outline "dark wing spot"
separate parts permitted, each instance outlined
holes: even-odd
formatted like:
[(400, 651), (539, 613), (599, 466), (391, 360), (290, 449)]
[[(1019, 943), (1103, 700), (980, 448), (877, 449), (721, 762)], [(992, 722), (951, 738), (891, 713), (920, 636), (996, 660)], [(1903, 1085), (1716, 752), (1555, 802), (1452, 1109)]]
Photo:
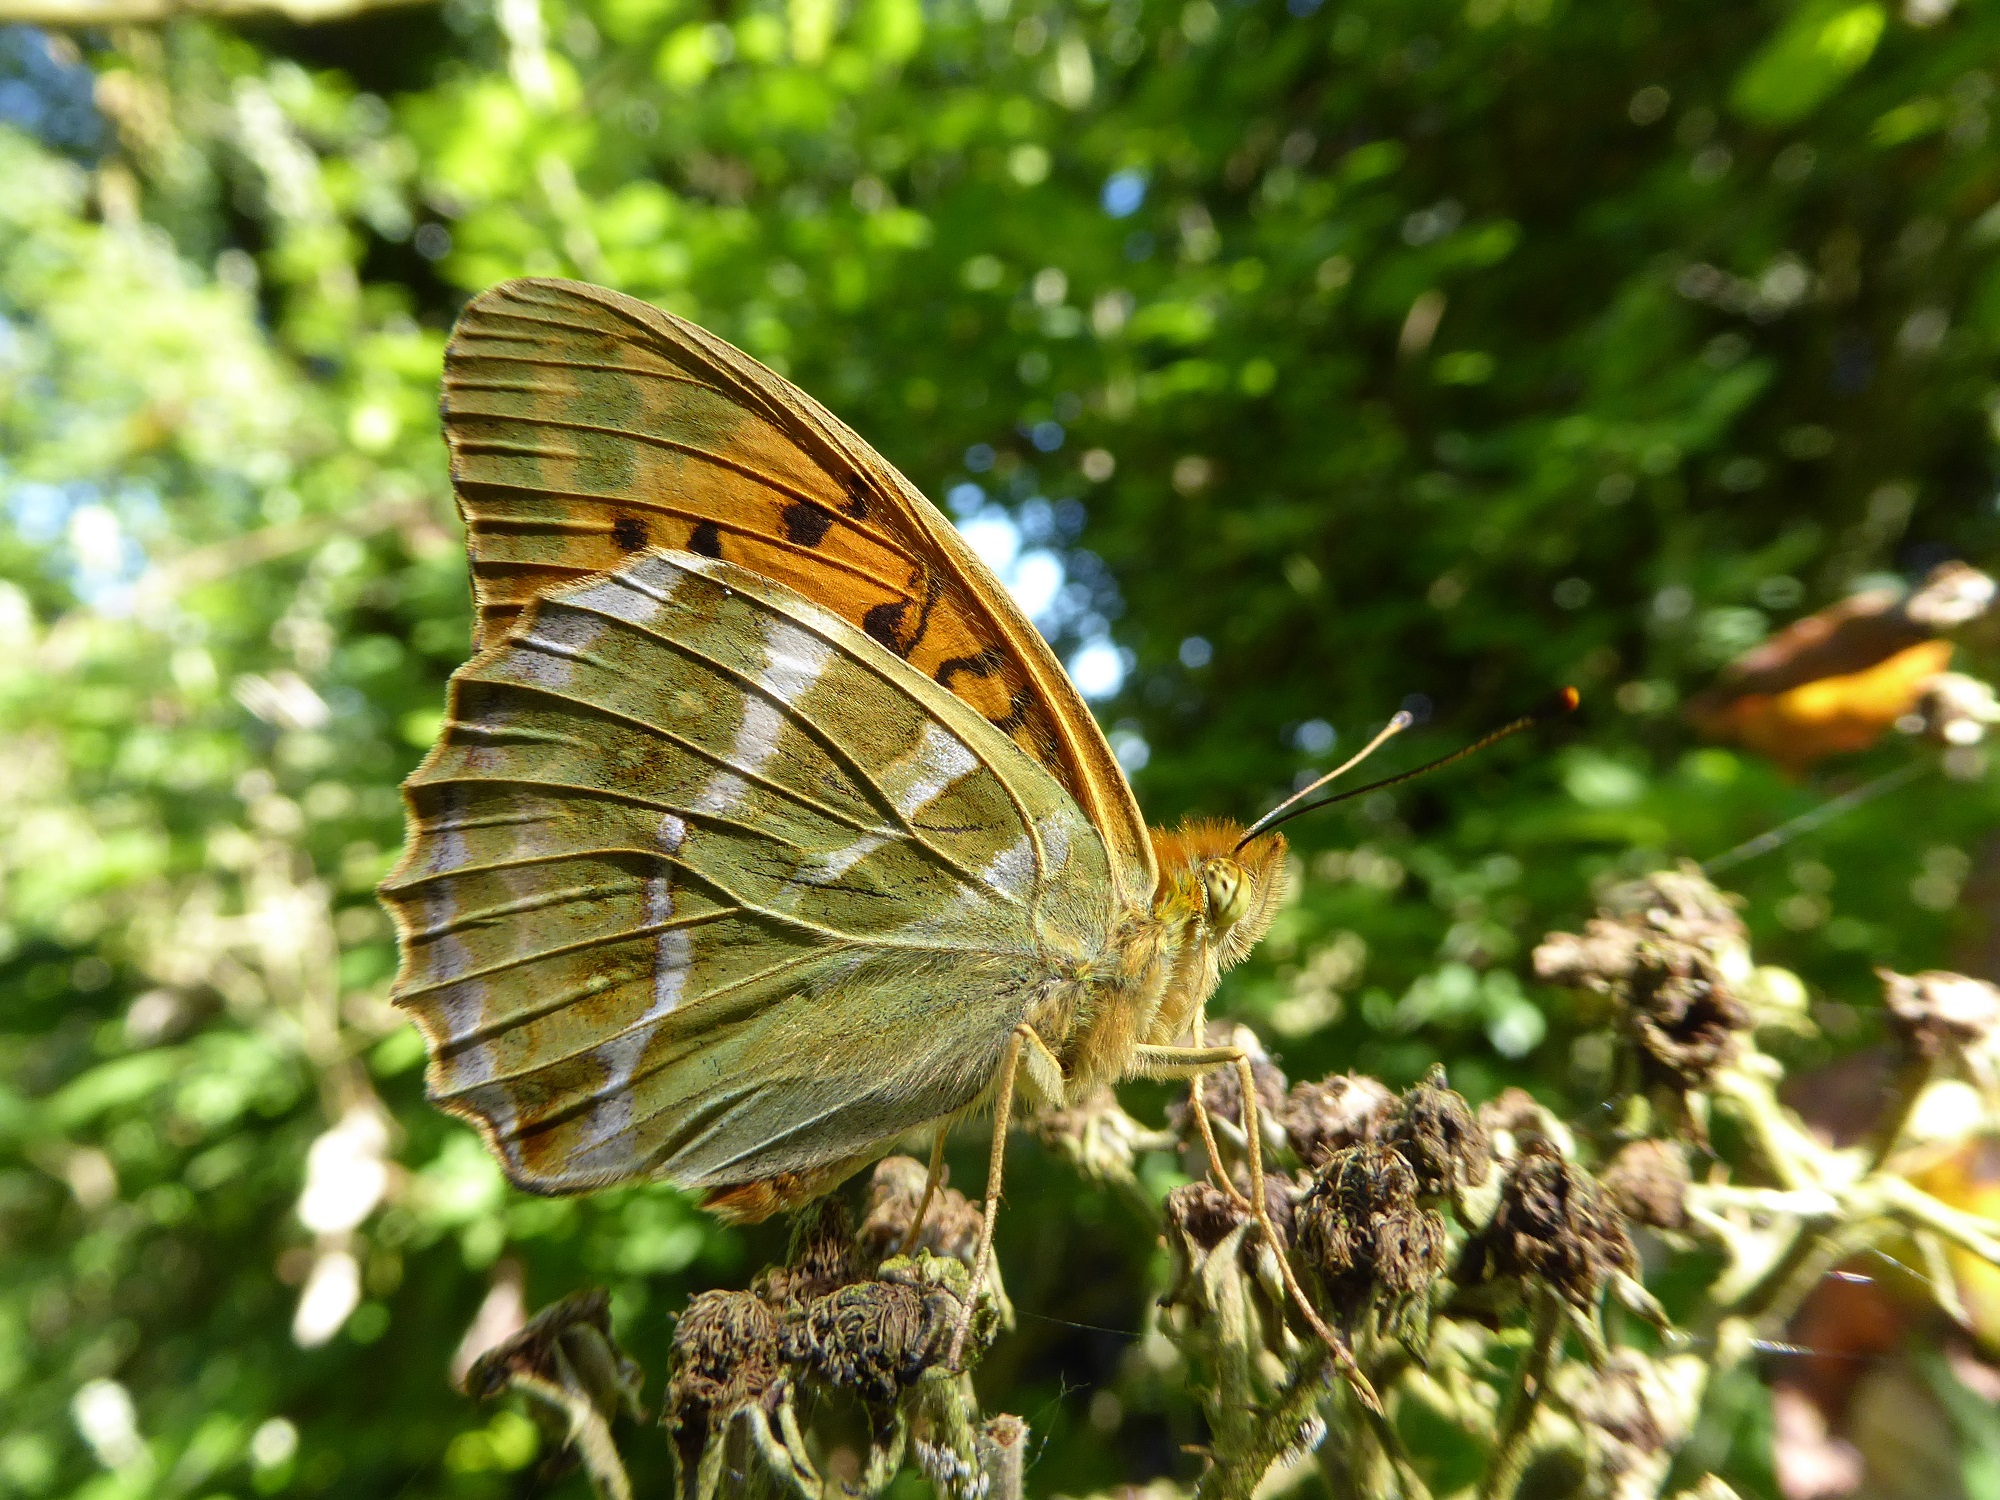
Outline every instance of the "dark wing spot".
[(821, 507), (809, 502), (800, 501), (788, 505), (780, 512), (780, 521), (787, 539), (794, 544), (806, 547), (816, 547), (833, 524), (834, 517)]
[(721, 547), (718, 523), (711, 520), (701, 522), (695, 526), (687, 542), (687, 550), (699, 555), (717, 559), (721, 558)]
[(877, 605), (867, 611), (863, 620), (863, 628), (866, 633), (900, 657), (907, 657), (908, 649), (900, 639), (901, 622), (908, 606), (906, 600)]
[(927, 633), (935, 607), (943, 591), (943, 578), (924, 569), (922, 574), (924, 593), (924, 600), (919, 616), (906, 644), (900, 654), (908, 657), (922, 641)]
[(848, 477), (844, 485), (847, 503), (844, 508), (847, 514), (856, 519), (864, 519), (870, 512), (870, 491), (864, 480), (857, 474)]
[(934, 681), (950, 690), (954, 677), (963, 672), (982, 679), (1002, 670), (1009, 660), (1005, 654), (993, 648), (988, 648), (975, 655), (950, 658), (940, 663), (933, 672)]
[(615, 517), (611, 532), (614, 543), (624, 552), (631, 553), (644, 549), (648, 542), (646, 526), (639, 518), (627, 515)]

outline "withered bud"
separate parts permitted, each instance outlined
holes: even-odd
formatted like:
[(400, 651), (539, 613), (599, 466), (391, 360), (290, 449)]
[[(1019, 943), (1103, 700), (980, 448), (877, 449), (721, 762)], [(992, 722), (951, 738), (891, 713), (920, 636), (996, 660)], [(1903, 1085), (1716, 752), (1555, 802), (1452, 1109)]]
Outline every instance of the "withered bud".
[(752, 1292), (711, 1290), (693, 1296), (676, 1324), (663, 1422), (677, 1431), (692, 1427), (697, 1441), (714, 1422), (747, 1405), (763, 1403), (782, 1377), (781, 1322), (776, 1310)]
[(866, 1401), (891, 1402), (928, 1367), (945, 1358), (964, 1302), (943, 1286), (918, 1287), (886, 1279), (844, 1286), (812, 1302), (803, 1317), (785, 1326), (784, 1351), (829, 1384), (853, 1391)]
[[(1169, 1191), (1163, 1206), (1168, 1225), (1182, 1232), (1199, 1250), (1212, 1250), (1238, 1226), (1249, 1221), (1252, 1215), (1232, 1197), (1209, 1181), (1185, 1184)], [(1289, 1245), (1294, 1233), (1297, 1196), (1300, 1190), (1289, 1178), (1270, 1172), (1265, 1179), (1267, 1212), (1283, 1244)], [(1246, 1250), (1257, 1244), (1257, 1236), (1245, 1239)], [(1247, 1194), (1248, 1182), (1238, 1183), (1239, 1192)]]
[(1653, 1071), (1684, 1087), (1699, 1087), (1735, 1056), (1736, 1034), (1749, 1028), (1753, 1017), (1705, 955), (1688, 946), (1664, 944), (1645, 946), (1630, 985), (1628, 1025)]
[(1676, 869), (1660, 871), (1613, 888), (1605, 898), (1604, 915), (1649, 933), (1716, 952), (1747, 942), (1748, 933), (1734, 903), (1689, 862)]
[(1930, 971), (1908, 976), (1878, 968), (1890, 1019), (1908, 1044), (1926, 1058), (1936, 1058), (1971, 1048), (2000, 1037), (2000, 989), (1983, 981), (1944, 971)]
[(1951, 630), (1977, 619), (1991, 608), (1996, 595), (1996, 582), (1991, 576), (1963, 562), (1952, 560), (1937, 565), (1903, 604), (1903, 612), (1915, 623), (1937, 631)]
[(1666, 1140), (1644, 1139), (1631, 1142), (1619, 1150), (1602, 1174), (1602, 1186), (1614, 1206), (1628, 1221), (1666, 1230), (1680, 1230), (1687, 1222), (1685, 1198), (1690, 1176), (1684, 1151), (1678, 1143)]
[(1445, 1068), (1435, 1064), (1425, 1079), (1404, 1094), (1382, 1126), (1381, 1141), (1399, 1153), (1414, 1173), (1418, 1192), (1425, 1197), (1450, 1196), (1457, 1188), (1479, 1186), (1489, 1177), (1492, 1160), (1491, 1142), (1462, 1097), (1447, 1086)]
[(1551, 1112), (1524, 1089), (1511, 1086), (1479, 1107), (1478, 1118), (1498, 1152), (1503, 1135), (1508, 1145), (1505, 1155), (1517, 1154), (1530, 1141), (1542, 1141), (1566, 1155), (1571, 1139), (1568, 1130)]
[[(867, 1211), (856, 1241), (869, 1263), (876, 1264), (899, 1253), (922, 1199), (927, 1173), (926, 1165), (908, 1156), (891, 1156), (878, 1163), (873, 1174)], [(941, 1185), (933, 1197), (911, 1251), (922, 1249), (970, 1263), (976, 1251), (982, 1221), (980, 1209), (955, 1190)]]
[[(1271, 1061), (1256, 1036), (1247, 1027), (1221, 1021), (1208, 1023), (1205, 1045), (1216, 1047), (1234, 1045), (1246, 1052), (1256, 1088), (1258, 1107), (1265, 1118), (1275, 1117), (1284, 1107), (1288, 1082), (1282, 1071)], [(1232, 1065), (1219, 1067), (1202, 1076), (1203, 1105), (1212, 1120), (1221, 1119), (1241, 1128), (1243, 1122), (1242, 1089), (1239, 1071)], [(1170, 1105), (1166, 1111), (1169, 1127), (1187, 1139), (1195, 1136), (1191, 1103), (1185, 1100)]]
[(1685, 1356), (1657, 1359), (1630, 1348), (1618, 1348), (1596, 1368), (1579, 1362), (1559, 1370), (1555, 1379), (1562, 1399), (1582, 1426), (1604, 1483), (1591, 1491), (1613, 1495), (1653, 1494), (1667, 1456), (1682, 1444), (1691, 1425), (1703, 1372), (1697, 1357)]
[(1730, 902), (1691, 866), (1660, 872), (1614, 889), (1583, 935), (1552, 933), (1534, 952), (1536, 975), (1550, 982), (1609, 995), (1623, 1007), (1622, 1022), (1655, 1079), (1683, 1088), (1699, 1087), (1734, 1056), (1737, 1034), (1751, 1026), (1752, 1016), (1733, 990), (1731, 977), (1749, 973), (1746, 929)]
[(1422, 1293), (1444, 1269), (1447, 1230), (1441, 1215), (1418, 1204), (1418, 1177), (1401, 1154), (1384, 1145), (1369, 1143), (1337, 1150), (1319, 1170), (1296, 1210), (1296, 1236), (1300, 1257), (1322, 1283), (1331, 1311), (1349, 1319), (1375, 1300), (1401, 1302)]
[(1947, 672), (1937, 674), (1925, 683), (1911, 712), (1898, 721), (1898, 728), (1947, 746), (1969, 746), (1981, 743), (1994, 723), (2000, 723), (2000, 701), (1991, 685), (1963, 673)]
[(756, 1280), (755, 1291), (775, 1305), (802, 1304), (859, 1279), (852, 1220), (844, 1200), (830, 1195), (804, 1207), (793, 1218), (786, 1264), (764, 1271)]
[(1385, 1085), (1370, 1077), (1351, 1073), (1294, 1085), (1278, 1112), (1293, 1147), (1308, 1168), (1317, 1168), (1335, 1151), (1374, 1139), (1396, 1096)]
[(1540, 1142), (1532, 1142), (1506, 1174), (1492, 1221), (1468, 1243), (1461, 1283), (1502, 1278), (1540, 1281), (1580, 1308), (1591, 1305), (1612, 1270), (1637, 1271), (1637, 1258), (1621, 1217), (1590, 1174)]
[(1209, 1181), (1186, 1183), (1169, 1191), (1163, 1203), (1163, 1214), (1170, 1228), (1178, 1230), (1200, 1249), (1211, 1250), (1248, 1218), (1227, 1195)]
[(547, 1394), (559, 1392), (588, 1404), (607, 1420), (622, 1408), (636, 1417), (643, 1372), (617, 1344), (610, 1328), (608, 1292), (599, 1287), (568, 1295), (536, 1315), (518, 1333), (481, 1355), (468, 1369), (463, 1388), (476, 1399), (488, 1401), (518, 1382)]

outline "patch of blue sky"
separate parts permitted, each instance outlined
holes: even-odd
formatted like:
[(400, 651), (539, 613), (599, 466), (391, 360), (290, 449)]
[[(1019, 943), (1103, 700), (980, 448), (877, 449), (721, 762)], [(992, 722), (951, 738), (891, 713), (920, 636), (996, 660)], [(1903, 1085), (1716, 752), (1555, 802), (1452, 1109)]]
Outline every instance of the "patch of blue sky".
[(1125, 218), (1135, 213), (1143, 206), (1148, 188), (1145, 175), (1134, 169), (1124, 169), (1109, 175), (1101, 191), (1100, 200), (1104, 212), (1112, 218)]

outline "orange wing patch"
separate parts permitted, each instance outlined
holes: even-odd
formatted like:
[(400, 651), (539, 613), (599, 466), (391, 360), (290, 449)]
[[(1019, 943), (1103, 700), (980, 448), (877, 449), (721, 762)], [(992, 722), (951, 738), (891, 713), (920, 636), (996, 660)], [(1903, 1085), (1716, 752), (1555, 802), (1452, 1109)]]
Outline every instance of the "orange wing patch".
[(1941, 636), (1984, 615), (1994, 598), (1994, 580), (1962, 563), (1942, 563), (1912, 594), (1886, 588), (1860, 592), (1795, 622), (1728, 665), (1709, 688), (1688, 702), (1687, 717), (1706, 737), (1741, 744), (1796, 775), (1827, 756), (1865, 750), (1918, 705), (1927, 685), (1947, 670), (1954, 646)]
[(1815, 679), (1774, 694), (1745, 693), (1725, 701), (1696, 722), (1708, 737), (1736, 742), (1796, 774), (1824, 757), (1867, 749), (1915, 706), (1925, 685), (1947, 668), (1954, 648), (1947, 641), (1930, 641), (1911, 646), (1861, 671)]
[(885, 459), (799, 389), (696, 326), (614, 292), (564, 281), (522, 279), (493, 288), (467, 305), (447, 350), (441, 406), (458, 502), (467, 526), (481, 647), (494, 646), (526, 607), (551, 588), (616, 568), (633, 553), (664, 546), (731, 562), (788, 586), (841, 616), (972, 706), (1054, 774), (1108, 841), (1122, 890), (1143, 902), (1154, 887), (1153, 857), (1136, 802), (1096, 724), (1044, 641), (945, 519)]

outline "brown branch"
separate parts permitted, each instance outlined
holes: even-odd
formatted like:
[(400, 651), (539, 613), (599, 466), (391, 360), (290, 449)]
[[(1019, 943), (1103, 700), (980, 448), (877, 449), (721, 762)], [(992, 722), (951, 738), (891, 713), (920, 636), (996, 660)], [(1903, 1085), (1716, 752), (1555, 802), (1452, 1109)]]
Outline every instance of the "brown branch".
[(279, 16), (301, 26), (347, 19), (373, 10), (430, 3), (430, 0), (0, 0), (0, 22), (67, 28), (104, 27), (127, 25), (159, 25), (185, 16), (225, 19)]

